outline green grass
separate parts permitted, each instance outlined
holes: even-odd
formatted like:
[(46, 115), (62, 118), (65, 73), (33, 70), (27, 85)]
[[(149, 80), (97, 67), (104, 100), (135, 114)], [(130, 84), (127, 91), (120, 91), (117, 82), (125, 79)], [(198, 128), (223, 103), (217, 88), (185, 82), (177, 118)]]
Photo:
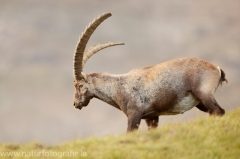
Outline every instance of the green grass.
[[(22, 145), (6, 144), (0, 144), (0, 153), (6, 152), (17, 153), (25, 153), (25, 156), (19, 157), (15, 155), (11, 157), (0, 157), (0, 158), (71, 158), (81, 158), (104, 159), (123, 159), (127, 158), (132, 159), (144, 159), (148, 158), (165, 159), (240, 159), (240, 109), (228, 113), (222, 117), (207, 117), (199, 118), (189, 122), (184, 122), (176, 124), (166, 124), (155, 130), (148, 132), (137, 132), (101, 138), (94, 137), (83, 140), (80, 139), (54, 146), (46, 146), (35, 143), (31, 143)], [(35, 155), (42, 155), (38, 157)]]

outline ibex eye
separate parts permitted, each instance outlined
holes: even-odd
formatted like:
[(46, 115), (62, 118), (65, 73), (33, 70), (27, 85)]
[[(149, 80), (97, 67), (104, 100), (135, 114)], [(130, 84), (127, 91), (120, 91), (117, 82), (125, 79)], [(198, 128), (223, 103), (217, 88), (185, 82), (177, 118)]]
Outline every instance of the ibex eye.
[(79, 88), (82, 88), (83, 86), (84, 85), (79, 85)]

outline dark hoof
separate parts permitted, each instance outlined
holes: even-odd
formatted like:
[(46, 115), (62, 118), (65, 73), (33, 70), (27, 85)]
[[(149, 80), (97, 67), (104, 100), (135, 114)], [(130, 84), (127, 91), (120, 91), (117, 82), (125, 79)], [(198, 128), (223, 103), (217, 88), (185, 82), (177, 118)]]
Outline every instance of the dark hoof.
[(223, 116), (225, 114), (225, 110), (221, 108), (219, 109), (215, 109), (214, 111), (210, 112), (210, 115), (215, 116)]

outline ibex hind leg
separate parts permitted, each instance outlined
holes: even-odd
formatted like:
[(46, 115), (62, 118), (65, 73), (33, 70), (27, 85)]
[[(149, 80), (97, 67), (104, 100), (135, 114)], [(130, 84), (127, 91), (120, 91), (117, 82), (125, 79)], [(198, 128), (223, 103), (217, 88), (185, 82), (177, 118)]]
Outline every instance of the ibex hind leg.
[(209, 112), (209, 110), (200, 102), (196, 107), (200, 110), (204, 112)]
[(214, 115), (221, 116), (225, 114), (225, 110), (221, 108), (215, 99), (212, 93), (212, 92), (207, 93), (199, 91), (195, 91), (197, 92), (194, 92), (194, 94), (199, 100), (201, 104), (196, 106), (198, 107), (196, 108), (198, 108), (203, 111), (207, 112), (211, 115)]
[(158, 116), (156, 117), (145, 119), (146, 123), (148, 127), (148, 130), (154, 129), (158, 127), (159, 117)]
[(216, 90), (219, 84), (221, 76), (219, 69), (215, 69), (213, 70), (204, 70), (204, 71), (199, 73), (199, 77), (198, 80), (194, 80), (192, 84), (193, 88), (192, 87), (192, 92), (202, 105), (201, 107), (199, 104), (199, 108), (201, 108), (205, 110), (204, 107), (207, 108), (207, 112), (211, 115), (214, 115), (221, 116), (225, 114), (225, 110), (221, 108), (215, 99), (213, 95), (213, 94)]

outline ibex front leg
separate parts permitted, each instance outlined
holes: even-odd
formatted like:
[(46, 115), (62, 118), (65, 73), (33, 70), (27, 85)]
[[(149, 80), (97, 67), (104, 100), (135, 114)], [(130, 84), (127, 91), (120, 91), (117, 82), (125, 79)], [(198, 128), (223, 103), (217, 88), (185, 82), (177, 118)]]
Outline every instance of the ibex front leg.
[(139, 107), (134, 107), (136, 106), (132, 107), (131, 105), (130, 109), (128, 109), (127, 113), (128, 121), (128, 125), (127, 132), (130, 132), (138, 129), (141, 121), (142, 115), (142, 111), (139, 110)]
[(158, 116), (156, 117), (145, 119), (146, 123), (148, 127), (148, 130), (154, 129), (158, 127), (159, 116), (158, 118)]

